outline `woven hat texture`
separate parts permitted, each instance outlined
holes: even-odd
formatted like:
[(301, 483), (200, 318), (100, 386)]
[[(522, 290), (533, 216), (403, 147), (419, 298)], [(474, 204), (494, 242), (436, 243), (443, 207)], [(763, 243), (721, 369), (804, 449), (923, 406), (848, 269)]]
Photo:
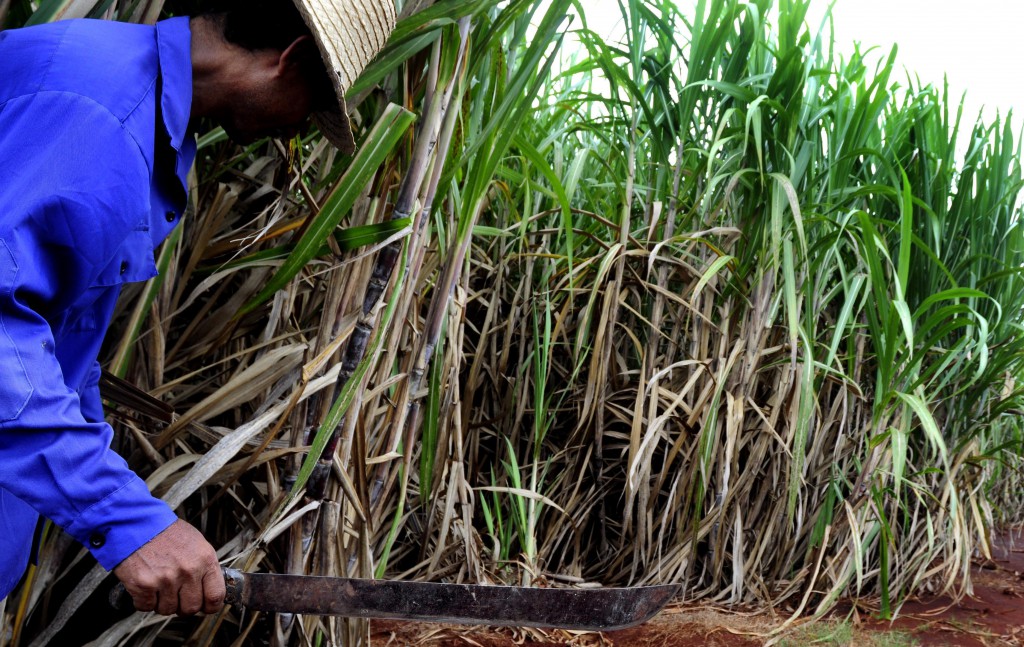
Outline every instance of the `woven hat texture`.
[(315, 113), (312, 118), (322, 133), (345, 154), (352, 154), (355, 144), (347, 112), (344, 95), (369, 62), (381, 51), (395, 26), (396, 12), (393, 0), (293, 0), (315, 39), (338, 98), (337, 109)]

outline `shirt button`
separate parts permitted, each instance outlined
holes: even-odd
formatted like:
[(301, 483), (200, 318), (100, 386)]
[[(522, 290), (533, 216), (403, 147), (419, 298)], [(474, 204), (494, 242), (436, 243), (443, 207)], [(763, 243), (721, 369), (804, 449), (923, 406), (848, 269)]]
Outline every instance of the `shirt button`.
[(89, 543), (91, 547), (97, 549), (102, 547), (105, 543), (105, 538), (102, 534), (97, 532), (92, 534), (89, 538)]
[(170, 223), (170, 222), (174, 222), (177, 217), (177, 214), (172, 210), (168, 210), (165, 215), (166, 221)]
[(122, 275), (125, 274), (128, 268), (128, 262), (123, 260), (120, 266), (120, 272)]

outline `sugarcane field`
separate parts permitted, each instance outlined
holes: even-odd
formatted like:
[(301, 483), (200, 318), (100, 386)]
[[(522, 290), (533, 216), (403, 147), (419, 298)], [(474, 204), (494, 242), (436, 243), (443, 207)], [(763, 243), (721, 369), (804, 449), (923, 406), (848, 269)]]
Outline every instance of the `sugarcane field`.
[(1009, 109), (979, 111), (971, 101), (997, 101), (914, 73), (899, 47), (844, 30), (855, 0), (188, 0), (0, 0), (0, 543), (0, 647), (700, 646), (1024, 647), (1024, 239), (1020, 119)]

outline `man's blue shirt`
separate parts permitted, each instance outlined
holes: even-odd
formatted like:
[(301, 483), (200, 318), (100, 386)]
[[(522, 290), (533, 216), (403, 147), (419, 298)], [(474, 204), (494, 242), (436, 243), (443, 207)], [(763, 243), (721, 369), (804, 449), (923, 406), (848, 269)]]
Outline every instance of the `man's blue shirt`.
[(52, 520), (90, 549), (102, 566), (111, 569), (176, 520), (168, 506), (151, 496), (146, 486), (110, 448), (112, 430), (103, 420), (98, 385), (100, 371), (96, 360), (122, 284), (155, 277), (154, 250), (179, 221), (185, 205), (188, 172), (195, 155), (195, 141), (187, 132), (192, 96), (189, 22), (181, 17), (150, 26), (80, 20), (0, 32), (0, 600), (13, 589), (27, 565), (38, 513)]

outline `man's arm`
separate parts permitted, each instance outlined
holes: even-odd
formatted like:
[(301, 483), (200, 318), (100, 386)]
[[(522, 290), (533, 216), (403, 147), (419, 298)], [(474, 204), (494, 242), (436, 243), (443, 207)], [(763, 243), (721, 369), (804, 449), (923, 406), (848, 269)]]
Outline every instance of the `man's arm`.
[[(86, 420), (78, 394), (65, 383), (47, 315), (53, 316), (84, 290), (117, 252), (120, 241), (102, 239), (104, 227), (143, 221), (147, 208), (148, 172), (135, 144), (108, 111), (79, 97), (37, 96), (0, 105), (0, 255), (0, 365), (5, 368), (0, 391), (0, 486), (55, 522), (87, 547), (104, 567), (115, 571), (142, 610), (156, 609), (165, 614), (216, 610), (223, 601), (223, 583), (214, 551), (196, 530), (179, 521), (168, 506), (150, 494), (145, 484), (109, 446), (113, 431), (102, 421)], [(29, 139), (19, 139), (18, 133), (29, 133)]]
[(18, 275), (39, 276), (38, 272), (26, 271), (32, 263), (18, 264), (6, 241), (0, 240), (0, 364), (6, 368), (0, 398), (0, 485), (52, 520), (85, 545), (105, 568), (112, 569), (125, 584), (140, 610), (157, 610), (164, 614), (216, 611), (223, 601), (223, 583), (214, 550), (194, 528), (179, 520), (167, 506), (150, 494), (145, 484), (109, 446), (113, 432), (105, 422), (88, 422), (82, 414), (78, 395), (64, 384), (60, 366), (53, 354), (53, 336), (44, 318), (21, 302)]
[[(166, 615), (177, 613), (188, 615), (201, 611), (214, 614), (219, 608), (224, 595), (218, 592), (221, 586), (221, 572), (217, 561), (204, 537), (188, 523), (176, 518), (171, 525), (122, 561), (113, 570), (131, 596), (137, 609), (145, 611), (155, 610)], [(89, 422), (103, 422), (104, 416), (99, 384), (102, 371), (99, 363), (94, 363), (80, 397), (83, 417)], [(185, 563), (174, 561), (173, 556), (191, 553), (206, 557), (204, 560)], [(172, 574), (169, 580), (162, 580), (161, 575)], [(179, 602), (177, 607), (171, 606), (174, 601)]]

